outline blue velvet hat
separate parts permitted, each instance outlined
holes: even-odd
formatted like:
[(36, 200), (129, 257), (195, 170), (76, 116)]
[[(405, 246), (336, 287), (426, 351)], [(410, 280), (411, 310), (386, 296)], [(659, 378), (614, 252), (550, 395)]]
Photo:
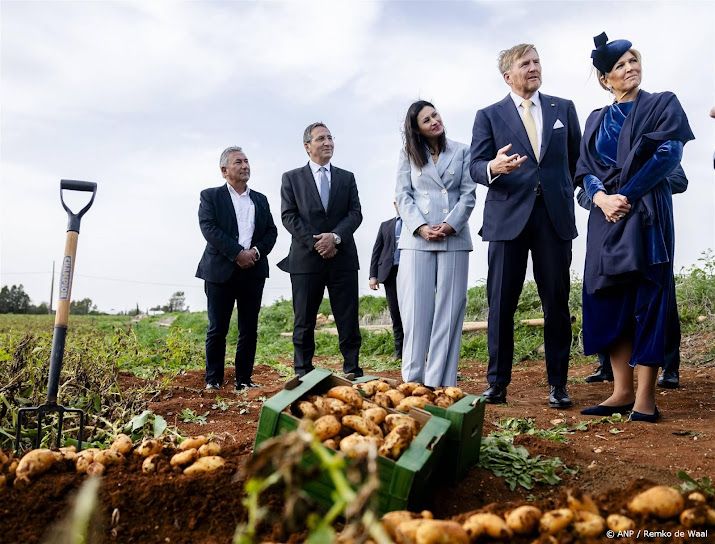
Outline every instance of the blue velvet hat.
[(630, 41), (621, 39), (607, 43), (608, 38), (605, 32), (593, 38), (596, 49), (592, 50), (591, 57), (593, 60), (593, 64), (598, 70), (604, 74), (610, 72), (614, 65), (622, 55), (632, 48), (632, 44)]

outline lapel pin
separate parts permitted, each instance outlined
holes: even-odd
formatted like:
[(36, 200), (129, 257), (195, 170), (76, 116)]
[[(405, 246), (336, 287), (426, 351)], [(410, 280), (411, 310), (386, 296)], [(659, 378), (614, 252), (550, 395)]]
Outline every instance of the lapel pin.
[(553, 107), (555, 107), (555, 103), (553, 103), (549, 104)]

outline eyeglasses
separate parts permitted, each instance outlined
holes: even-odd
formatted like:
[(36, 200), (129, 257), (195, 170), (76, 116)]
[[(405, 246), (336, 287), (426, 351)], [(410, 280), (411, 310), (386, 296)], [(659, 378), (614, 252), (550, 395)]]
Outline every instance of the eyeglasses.
[(322, 135), (315, 138), (312, 138), (311, 141), (313, 141), (321, 143), (327, 140), (328, 141), (333, 143), (334, 139), (331, 135)]

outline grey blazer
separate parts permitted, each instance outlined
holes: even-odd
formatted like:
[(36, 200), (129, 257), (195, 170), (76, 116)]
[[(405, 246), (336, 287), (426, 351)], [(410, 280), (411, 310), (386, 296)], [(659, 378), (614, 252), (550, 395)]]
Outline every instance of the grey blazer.
[[(469, 251), (473, 249), (468, 223), (469, 218), (475, 205), (475, 195), (476, 183), (472, 181), (469, 171), (470, 159), (467, 145), (447, 139), (445, 152), (441, 153), (436, 165), (431, 160), (421, 169), (412, 165), (403, 147), (400, 154), (395, 192), (398, 209), (403, 221), (403, 227), (398, 249), (432, 251)], [(417, 234), (417, 229), (424, 224), (434, 225), (446, 222), (455, 229), (456, 233), (440, 241), (430, 243)]]

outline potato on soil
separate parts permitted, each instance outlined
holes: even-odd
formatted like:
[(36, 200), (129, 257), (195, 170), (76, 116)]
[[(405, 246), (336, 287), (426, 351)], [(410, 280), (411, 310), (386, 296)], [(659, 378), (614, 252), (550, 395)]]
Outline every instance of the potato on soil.
[(625, 516), (618, 514), (612, 514), (607, 517), (606, 522), (609, 529), (616, 532), (620, 532), (627, 531), (635, 529), (635, 522), (631, 519)]
[(140, 445), (135, 448), (135, 453), (143, 457), (147, 457), (151, 455), (161, 453), (163, 446), (162, 442), (158, 440), (154, 439), (144, 439)]
[(68, 461), (73, 463), (76, 462), (77, 457), (76, 446), (69, 446), (67, 447), (63, 447), (59, 449), (59, 452), (63, 461)]
[[(384, 514), (381, 520), (383, 526), (390, 537), (394, 540), (396, 537), (396, 529), (401, 523), (415, 519), (422, 519), (420, 518), (432, 519), (431, 513), (427, 511), (423, 511), (422, 514), (418, 514), (404, 510), (399, 511), (394, 511)], [(425, 514), (428, 514), (428, 518)]]
[(694, 503), (705, 503), (707, 499), (706, 498), (702, 493), (698, 492), (692, 492), (687, 496), (688, 500)]
[(415, 540), (416, 544), (469, 544), (470, 539), (466, 532), (459, 523), (453, 521), (437, 520), (426, 520), (417, 528)]
[(306, 401), (298, 401), (296, 408), (296, 412), (299, 417), (314, 420), (318, 419), (321, 415), (321, 413), (317, 407), (312, 402)]
[(367, 397), (372, 397), (377, 391), (377, 387), (378, 379), (370, 381), (353, 385), (353, 387)]
[(404, 413), (409, 412), (410, 408), (424, 408), (425, 405), (428, 404), (428, 400), (426, 397), (418, 396), (410, 396), (405, 398), (396, 406), (396, 410)]
[(380, 455), (393, 459), (398, 459), (399, 457), (409, 446), (414, 437), (414, 435), (410, 427), (406, 425), (399, 425), (389, 432), (379, 450)]
[(539, 526), (542, 533), (553, 535), (564, 529), (573, 521), (574, 517), (573, 511), (567, 508), (562, 508), (545, 512), (541, 519)]
[(158, 468), (158, 464), (161, 457), (160, 454), (154, 454), (145, 458), (142, 464), (142, 473), (153, 473), (157, 472)]
[(120, 464), (124, 462), (124, 456), (117, 451), (110, 449), (105, 450), (98, 451), (94, 456), (94, 461), (102, 464), (106, 466)]
[(9, 461), (10, 457), (1, 449), (0, 450), (0, 468), (6, 463)]
[(170, 461), (171, 466), (176, 467), (183, 466), (193, 462), (198, 458), (198, 450), (194, 448), (188, 450), (182, 451), (173, 455)]
[(0, 474), (0, 490), (4, 489), (6, 485), (7, 481), (7, 479), (6, 475), (2, 474)]
[(62, 459), (61, 453), (45, 449), (35, 449), (25, 454), (19, 461), (15, 474), (15, 485), (21, 485), (30, 483), (30, 479), (43, 473), (49, 470), (54, 464)]
[(573, 490), (569, 489), (567, 492), (567, 504), (570, 509), (574, 511), (586, 511), (595, 514), (600, 514), (599, 508), (588, 494), (584, 494), (579, 490)]
[(110, 449), (114, 450), (124, 455), (128, 455), (132, 450), (133, 446), (131, 438), (125, 434), (120, 434), (115, 437), (113, 442), (110, 447)]
[(199, 447), (198, 452), (200, 457), (213, 456), (219, 455), (221, 452), (221, 447), (218, 443), (214, 442), (209, 442)]
[(336, 398), (358, 409), (362, 408), (362, 402), (363, 404), (362, 396), (354, 389), (350, 386), (336, 386), (327, 391), (326, 396), (330, 398)]
[(598, 514), (584, 510), (580, 510), (575, 513), (573, 525), (574, 532), (581, 538), (594, 538), (602, 534), (606, 527), (605, 520)]
[(186, 451), (192, 449), (199, 449), (200, 447), (208, 442), (208, 438), (202, 435), (195, 437), (190, 437), (181, 442), (181, 444), (177, 447), (181, 451)]
[(353, 406), (344, 402), (339, 399), (333, 398), (325, 398), (325, 415), (333, 415), (339, 419), (345, 416), (351, 414), (354, 410)]
[(506, 517), (506, 524), (514, 533), (522, 535), (530, 534), (537, 531), (542, 513), (539, 508), (529, 505), (522, 505), (509, 512)]
[(684, 499), (678, 491), (670, 487), (659, 485), (661, 486), (655, 486), (635, 496), (628, 504), (628, 509), (634, 513), (644, 515), (653, 515), (663, 519), (671, 518), (678, 516), (684, 507)]
[(385, 419), (387, 415), (387, 411), (383, 408), (379, 407), (374, 407), (363, 410), (362, 415), (363, 418), (368, 419), (379, 426)]
[(707, 522), (707, 508), (704, 504), (699, 506), (682, 511), (679, 518), (682, 525), (687, 528), (691, 528), (699, 526), (704, 526)]
[(88, 467), (86, 473), (90, 476), (99, 476), (103, 475), (106, 469), (105, 465), (101, 463), (97, 462), (92, 462)]
[(385, 427), (388, 432), (392, 431), (395, 428), (400, 425), (406, 425), (410, 427), (414, 435), (418, 434), (419, 427), (419, 423), (413, 418), (407, 415), (401, 414), (388, 414), (385, 419)]
[(398, 544), (415, 544), (416, 542), (417, 531), (421, 525), (431, 520), (418, 518), (404, 521), (398, 525), (395, 531), (395, 542)]
[(13, 458), (15, 459), (10, 460), (6, 470), (6, 474), (8, 478), (8, 481), (13, 480), (15, 477), (16, 471), (19, 463), (19, 459)]
[(435, 393), (430, 389), (425, 386), (421, 385), (412, 390), (412, 396), (420, 396), (425, 397), (429, 400), (434, 399)]
[(496, 514), (488, 513), (478, 513), (469, 517), (462, 526), (472, 541), (475, 541), (484, 535), (494, 539), (503, 540), (511, 538), (512, 532), (505, 520)]
[(188, 467), (184, 469), (184, 474), (188, 475), (199, 474), (213, 471), (224, 466), (226, 460), (219, 456), (205, 456), (207, 457), (202, 457)]
[(711, 526), (715, 526), (715, 508), (713, 508), (708, 506), (706, 512), (706, 521), (707, 525)]
[(333, 415), (325, 415), (316, 420), (314, 424), (314, 431), (318, 439), (322, 442), (339, 434), (341, 430), (341, 425), (339, 420)]
[(332, 438), (322, 441), (322, 444), (326, 447), (335, 450), (339, 449), (338, 448), (338, 444), (340, 443), (333, 438)]
[(75, 462), (76, 472), (80, 474), (87, 473), (88, 468), (94, 461), (94, 455), (100, 450), (93, 448), (91, 449), (83, 450), (77, 454)]

